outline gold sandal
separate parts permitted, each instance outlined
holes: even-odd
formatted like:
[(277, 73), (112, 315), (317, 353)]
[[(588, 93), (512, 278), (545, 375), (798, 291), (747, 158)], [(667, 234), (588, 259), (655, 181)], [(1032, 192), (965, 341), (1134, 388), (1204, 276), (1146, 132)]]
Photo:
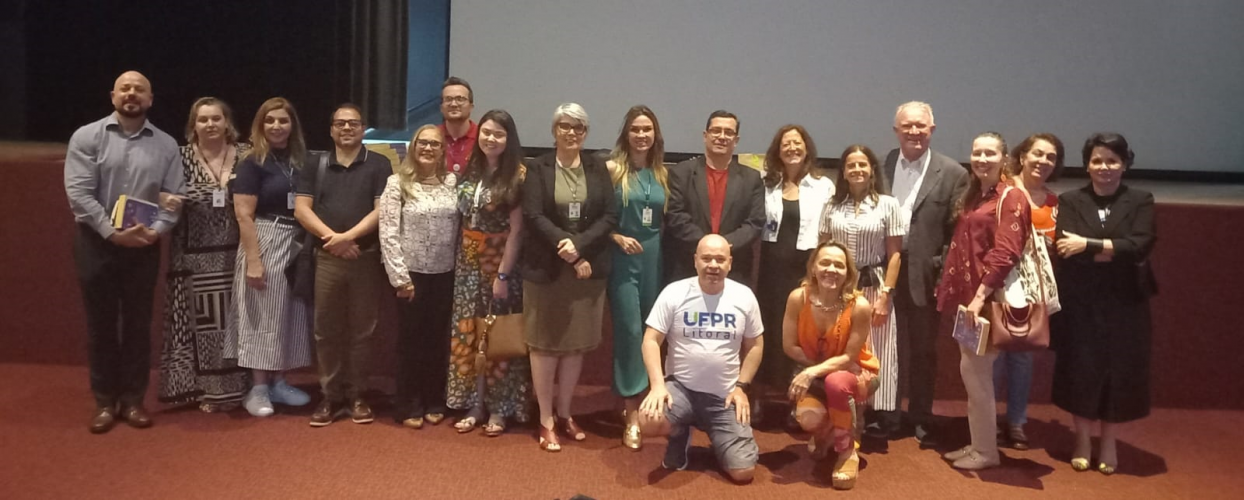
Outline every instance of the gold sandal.
[(1078, 472), (1083, 472), (1088, 470), (1090, 463), (1088, 458), (1080, 457), (1072, 458), (1070, 462), (1073, 469)]
[(853, 488), (857, 480), (859, 468), (859, 458), (857, 453), (852, 449), (849, 456), (845, 460), (840, 457), (838, 463), (835, 467), (832, 477), (832, 484), (835, 489), (842, 490), (849, 490)]

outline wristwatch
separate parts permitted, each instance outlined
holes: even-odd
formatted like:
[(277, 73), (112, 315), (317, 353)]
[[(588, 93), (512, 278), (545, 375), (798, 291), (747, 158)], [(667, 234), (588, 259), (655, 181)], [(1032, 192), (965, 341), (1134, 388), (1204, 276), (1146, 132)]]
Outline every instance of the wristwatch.
[(736, 382), (735, 386), (739, 388), (741, 388), (745, 391), (749, 390), (751, 384), (750, 382), (746, 382), (738, 381), (740, 382)]
[(505, 273), (500, 273), (500, 271), (497, 275), (497, 279), (501, 281), (508, 281), (509, 277), (509, 275)]
[(881, 293), (890, 293), (893, 291), (893, 287), (882, 285), (879, 289)]

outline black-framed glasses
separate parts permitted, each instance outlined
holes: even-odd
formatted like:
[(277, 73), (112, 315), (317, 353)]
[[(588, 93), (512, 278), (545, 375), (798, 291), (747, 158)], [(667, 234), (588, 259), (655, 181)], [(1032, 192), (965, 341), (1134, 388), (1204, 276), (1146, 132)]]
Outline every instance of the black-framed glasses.
[(332, 120), (332, 127), (339, 129), (343, 129), (348, 126), (352, 128), (360, 128), (363, 126), (363, 122), (360, 120)]
[(433, 140), (416, 140), (416, 146), (420, 148), (433, 148), (438, 149), (442, 146), (442, 142)]
[(451, 96), (447, 97), (442, 97), (442, 102), (449, 104), (465, 104), (469, 102), (469, 98), (465, 96)]

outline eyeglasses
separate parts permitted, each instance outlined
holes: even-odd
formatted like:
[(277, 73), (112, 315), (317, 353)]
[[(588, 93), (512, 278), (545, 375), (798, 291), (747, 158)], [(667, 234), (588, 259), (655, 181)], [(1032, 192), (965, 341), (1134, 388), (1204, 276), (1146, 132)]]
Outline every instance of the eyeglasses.
[(711, 136), (722, 136), (728, 138), (732, 138), (737, 135), (737, 131), (733, 129), (724, 128), (718, 127), (707, 129), (707, 133)]
[(465, 96), (451, 96), (449, 97), (443, 97), (442, 100), (443, 103), (452, 104), (464, 104), (469, 102), (469, 98)]
[(585, 133), (586, 129), (585, 125), (579, 124), (573, 124), (566, 122), (560, 122), (556, 124), (557, 130), (561, 132), (566, 133), (572, 132), (576, 134), (581, 134)]
[(442, 142), (438, 141), (430, 140), (416, 140), (416, 146), (420, 148), (431, 148), (438, 149), (442, 146)]
[(332, 120), (332, 127), (339, 129), (343, 129), (348, 126), (352, 128), (360, 128), (363, 126), (363, 122), (360, 120)]

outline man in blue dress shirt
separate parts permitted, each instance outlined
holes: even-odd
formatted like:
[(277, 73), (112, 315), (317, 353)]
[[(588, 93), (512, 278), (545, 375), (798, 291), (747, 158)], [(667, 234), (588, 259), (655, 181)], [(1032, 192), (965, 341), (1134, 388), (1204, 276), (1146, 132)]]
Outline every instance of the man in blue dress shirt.
[[(104, 118), (79, 128), (70, 139), (65, 164), (65, 189), (77, 226), (73, 249), (87, 318), (90, 383), (98, 406), (88, 429), (96, 434), (109, 431), (119, 416), (135, 428), (147, 428), (152, 422), (142, 405), (148, 382), (153, 295), (160, 263), (159, 238), (177, 223), (180, 196), (185, 194), (185, 181), (177, 141), (148, 122), (146, 115), (153, 101), (151, 85), (143, 74), (131, 70), (117, 77), (110, 97), (115, 111)], [(161, 205), (156, 220), (149, 226), (140, 223), (125, 229), (114, 228), (110, 215), (120, 195)]]

